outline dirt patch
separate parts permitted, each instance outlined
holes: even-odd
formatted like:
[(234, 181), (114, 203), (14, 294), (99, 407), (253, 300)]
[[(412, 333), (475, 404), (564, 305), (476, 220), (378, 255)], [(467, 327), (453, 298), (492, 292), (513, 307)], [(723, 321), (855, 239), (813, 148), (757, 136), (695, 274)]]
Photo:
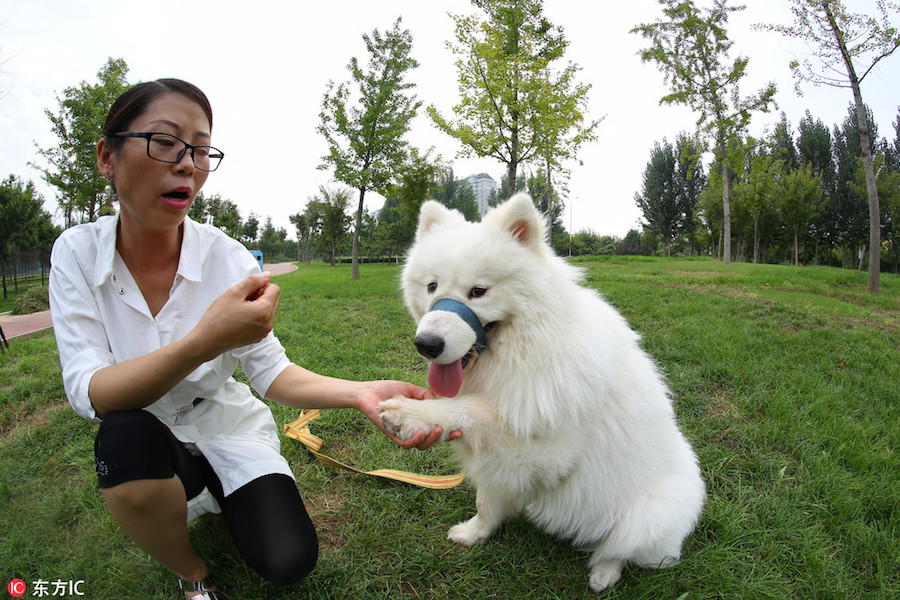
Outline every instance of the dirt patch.
[(317, 493), (304, 493), (304, 500), (307, 510), (315, 526), (319, 540), (321, 545), (333, 549), (342, 549), (347, 543), (348, 518), (343, 509), (345, 501), (341, 492), (336, 485), (331, 485)]

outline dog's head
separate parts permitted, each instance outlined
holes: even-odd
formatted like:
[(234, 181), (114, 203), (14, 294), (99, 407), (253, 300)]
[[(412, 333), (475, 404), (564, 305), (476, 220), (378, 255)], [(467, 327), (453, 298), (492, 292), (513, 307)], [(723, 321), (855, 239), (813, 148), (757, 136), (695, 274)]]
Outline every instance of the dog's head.
[(534, 286), (524, 282), (540, 277), (540, 266), (552, 252), (545, 241), (545, 223), (528, 195), (519, 194), (489, 213), (482, 223), (469, 223), (456, 211), (452, 211), (433, 201), (423, 203), (414, 244), (410, 251), (403, 274), (403, 287), (406, 304), (418, 323), (415, 342), (420, 353), (432, 363), (429, 372), (429, 384), (438, 395), (452, 397), (458, 393), (466, 374), (475, 367), (479, 354), (490, 351), (517, 315), (525, 311)]

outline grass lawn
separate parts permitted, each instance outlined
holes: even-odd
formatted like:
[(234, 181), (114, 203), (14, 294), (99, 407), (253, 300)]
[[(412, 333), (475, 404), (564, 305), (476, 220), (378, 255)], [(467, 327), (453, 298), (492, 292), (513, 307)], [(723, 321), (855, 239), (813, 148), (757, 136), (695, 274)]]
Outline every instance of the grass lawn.
[(11, 311), (17, 298), (24, 295), (29, 288), (39, 286), (48, 286), (47, 277), (44, 278), (32, 278), (20, 280), (18, 284), (18, 294), (15, 293), (15, 288), (11, 277), (7, 282), (7, 293), (6, 298), (3, 297), (2, 288), (0, 288), (0, 313)]
[[(320, 565), (304, 583), (280, 589), (261, 581), (238, 557), (220, 517), (206, 516), (191, 526), (195, 546), (209, 564), (224, 600), (420, 598), (809, 599), (900, 599), (900, 276), (882, 275), (882, 295), (873, 298), (864, 294), (865, 280), (849, 270), (719, 263), (711, 260), (612, 258), (575, 261), (586, 270), (586, 284), (597, 289), (623, 312), (669, 379), (681, 425), (697, 451), (708, 490), (708, 501), (697, 530), (688, 538), (681, 563), (663, 572), (628, 569), (614, 589), (598, 596), (588, 589), (586, 554), (542, 533), (520, 517), (507, 522), (496, 536), (476, 548), (458, 548), (445, 538), (448, 527), (474, 514), (474, 489), (468, 482), (452, 490), (434, 491), (347, 473), (316, 462), (299, 443), (284, 437), (282, 445), (321, 538)], [(13, 343), (0, 360), (0, 576), (26, 580), (82, 580), (85, 598), (172, 599), (179, 596), (172, 576), (120, 534), (97, 492), (92, 466), (93, 426), (74, 415), (64, 399), (52, 333)], [(399, 378), (425, 384), (425, 366), (412, 345), (414, 327), (398, 292), (399, 271), (393, 265), (361, 265), (362, 280), (351, 281), (349, 267), (312, 266), (276, 278), (283, 292), (275, 330), (294, 361), (325, 374), (354, 379)], [(357, 413), (331, 410), (311, 426), (326, 442), (325, 453), (365, 469), (393, 468), (438, 474), (455, 472), (448, 445), (421, 452), (398, 449)], [(279, 425), (296, 419), (296, 411), (272, 406)]]

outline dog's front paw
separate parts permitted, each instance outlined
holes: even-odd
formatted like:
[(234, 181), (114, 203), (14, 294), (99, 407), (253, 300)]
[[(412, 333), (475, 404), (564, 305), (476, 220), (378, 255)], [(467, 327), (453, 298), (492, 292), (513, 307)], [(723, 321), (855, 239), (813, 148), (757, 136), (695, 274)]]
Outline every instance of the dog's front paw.
[(434, 428), (434, 424), (426, 423), (418, 413), (419, 406), (425, 402), (402, 397), (396, 397), (382, 402), (378, 406), (379, 416), (383, 424), (388, 431), (402, 440), (408, 440), (418, 432), (423, 430), (427, 432)]
[(476, 514), (475, 516), (467, 521), (458, 524), (451, 528), (448, 533), (448, 538), (452, 541), (460, 545), (468, 547), (483, 542), (494, 532), (495, 528), (486, 523), (485, 520)]

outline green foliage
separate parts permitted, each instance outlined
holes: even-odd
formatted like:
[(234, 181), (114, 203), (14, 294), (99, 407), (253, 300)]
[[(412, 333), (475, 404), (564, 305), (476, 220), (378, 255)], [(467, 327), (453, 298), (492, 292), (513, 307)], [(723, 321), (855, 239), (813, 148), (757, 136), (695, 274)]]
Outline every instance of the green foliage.
[(828, 85), (838, 87), (848, 87), (848, 78), (857, 76), (848, 72), (847, 59), (863, 67), (858, 79), (860, 83), (877, 63), (891, 54), (900, 46), (900, 33), (890, 20), (892, 9), (895, 13), (899, 10), (896, 3), (881, 1), (875, 3), (879, 17), (850, 12), (841, 0), (791, 0), (791, 11), (794, 17), (793, 25), (765, 25), (761, 27), (805, 42), (812, 53), (812, 58), (791, 60), (790, 65), (794, 75), (797, 94), (802, 95), (801, 83), (808, 82), (818, 85)]
[(467, 220), (472, 222), (479, 221), (481, 217), (476, 201), (473, 187), (465, 180), (455, 179), (453, 169), (448, 167), (442, 170), (441, 177), (432, 188), (430, 192), (431, 197), (450, 209), (458, 210)]
[(790, 65), (794, 73), (798, 94), (802, 81), (841, 87), (848, 87), (852, 90), (865, 179), (869, 226), (869, 264), (868, 291), (876, 295), (879, 291), (882, 217), (870, 142), (876, 136), (869, 129), (867, 111), (863, 102), (860, 84), (879, 62), (893, 53), (900, 45), (900, 33), (890, 20), (890, 12), (899, 13), (900, 7), (896, 3), (879, 0), (876, 5), (880, 18), (849, 12), (840, 0), (792, 0), (793, 26), (772, 25), (767, 28), (804, 41), (812, 49), (815, 60), (793, 60)]
[(713, 148), (722, 173), (723, 233), (723, 258), (726, 263), (731, 261), (731, 229), (729, 167), (736, 157), (728, 150), (735, 149), (754, 112), (761, 111), (766, 112), (774, 102), (775, 84), (771, 82), (757, 94), (741, 97), (739, 86), (740, 80), (745, 76), (749, 58), (739, 57), (731, 61), (728, 54), (734, 42), (728, 39), (726, 28), (729, 13), (743, 10), (744, 6), (728, 7), (728, 0), (714, 0), (713, 7), (700, 11), (692, 0), (658, 0), (663, 7), (664, 19), (635, 27), (631, 31), (650, 41), (650, 46), (639, 53), (643, 62), (656, 62), (672, 92), (661, 98), (660, 104), (684, 104), (699, 114), (697, 123), (699, 130), (715, 139)]
[(206, 214), (209, 215), (211, 224), (221, 229), (231, 237), (238, 240), (242, 239), (241, 233), (242, 229), (242, 218), (236, 203), (233, 201), (223, 197), (219, 194), (216, 194), (206, 199)]
[(304, 224), (308, 229), (303, 234), (305, 239), (334, 266), (337, 256), (344, 252), (351, 219), (348, 213), (352, 197), (352, 191), (347, 188), (334, 189), (322, 186), (318, 195), (309, 199), (302, 217), (296, 216), (295, 224)]
[(548, 21), (542, 14), (543, 0), (473, 0), (473, 4), (483, 13), (479, 16), (451, 15), (456, 25), (456, 44), (448, 42), (448, 46), (458, 57), (457, 66), (460, 101), (453, 109), (457, 119), (447, 119), (432, 105), (426, 111), (439, 129), (459, 140), (463, 148), (461, 155), (495, 158), (507, 166), (507, 198), (515, 192), (518, 166), (533, 160), (546, 167), (547, 171), (564, 172), (566, 161), (575, 159), (580, 145), (596, 139), (595, 129), (599, 121), (586, 123), (587, 97), (591, 86), (576, 82), (577, 66), (571, 63), (559, 69), (555, 62), (563, 57), (567, 44), (562, 29)]
[(45, 113), (51, 123), (53, 133), (58, 137), (58, 145), (50, 148), (38, 149), (38, 153), (49, 163), (49, 167), (34, 166), (42, 172), (44, 180), (59, 191), (57, 197), (67, 227), (80, 222), (96, 220), (104, 211), (109, 214), (114, 197), (111, 189), (96, 167), (96, 146), (108, 112), (113, 103), (129, 86), (127, 79), (128, 67), (124, 60), (110, 58), (97, 74), (99, 82), (92, 85), (84, 81), (63, 91), (63, 98), (59, 100), (59, 111), (56, 115), (46, 108)]
[[(896, 366), (900, 277), (885, 274), (881, 296), (868, 296), (849, 270), (738, 264), (701, 260), (609, 257), (575, 260), (586, 272), (586, 281), (622, 311), (669, 380), (679, 421), (698, 454), (709, 496), (697, 530), (688, 538), (680, 564), (658, 572), (630, 568), (607, 597), (626, 600), (656, 598), (698, 600), (886, 599), (900, 596), (899, 471)], [(207, 515), (191, 526), (192, 542), (209, 565), (222, 597), (245, 600), (409, 598), (488, 599), (519, 598), (597, 599), (587, 583), (586, 553), (541, 532), (523, 518), (510, 519), (496, 535), (478, 547), (458, 548), (445, 538), (448, 527), (475, 514), (475, 489), (468, 483), (451, 490), (426, 490), (340, 471), (316, 462), (299, 443), (282, 437), (282, 451), (290, 463), (321, 541), (319, 564), (306, 581), (283, 589), (264, 582), (239, 558), (222, 517)], [(86, 597), (169, 600), (178, 594), (172, 574), (135, 548), (114, 523), (97, 490), (92, 455), (96, 428), (73, 414), (64, 397), (53, 336), (42, 334), (12, 344), (11, 351), (0, 357), (0, 560), (9, 578), (83, 580)], [(349, 267), (315, 264), (275, 279), (283, 291), (275, 329), (293, 361), (324, 374), (357, 379), (396, 378), (425, 383), (425, 366), (412, 345), (415, 328), (397, 289), (397, 267), (373, 264), (359, 281), (348, 281)], [(354, 411), (327, 411), (312, 429), (325, 440), (325, 453), (365, 469), (392, 468), (435, 474), (454, 472), (449, 444), (423, 452), (402, 451)], [(270, 403), (279, 426), (297, 418), (295, 410)]]
[[(336, 179), (359, 191), (359, 202), (356, 214), (353, 242), (353, 278), (358, 280), (358, 247), (363, 215), (365, 194), (367, 190), (384, 191), (402, 168), (408, 155), (408, 143), (405, 136), (421, 104), (409, 91), (415, 85), (404, 80), (410, 70), (418, 66), (418, 62), (411, 56), (412, 36), (408, 30), (401, 30), (399, 17), (391, 30), (384, 33), (376, 30), (362, 36), (370, 58), (366, 68), (361, 67), (356, 57), (352, 58), (348, 66), (351, 73), (351, 81), (335, 86), (333, 81), (329, 83), (324, 96), (320, 116), (321, 122), (317, 129), (325, 138), (330, 152), (323, 157), (322, 169), (332, 168)], [(355, 102), (351, 86), (356, 86)]]
[(702, 11), (695, 6), (693, 0), (659, 0), (665, 19), (653, 23), (640, 25), (631, 30), (650, 41), (650, 47), (639, 52), (643, 62), (656, 62), (672, 92), (660, 99), (660, 104), (684, 104), (699, 114), (697, 126), (712, 132), (717, 141), (717, 151), (746, 128), (753, 111), (766, 110), (774, 102), (775, 86), (772, 82), (757, 94), (740, 98), (738, 83), (746, 74), (749, 58), (742, 56), (729, 61), (729, 53), (733, 43), (727, 36), (728, 13), (742, 10), (744, 6), (730, 7), (726, 0), (715, 0), (712, 7)]
[(441, 174), (446, 168), (441, 162), (440, 156), (431, 157), (431, 149), (422, 155), (415, 147), (410, 153), (406, 165), (397, 178), (397, 183), (390, 188), (390, 196), (398, 200), (398, 208), (404, 220), (410, 223), (416, 223), (421, 206), (428, 197)]
[(812, 174), (811, 166), (807, 164), (799, 169), (789, 172), (784, 176), (779, 189), (779, 200), (777, 204), (779, 211), (784, 222), (791, 230), (793, 234), (793, 247), (792, 264), (799, 264), (799, 235), (801, 230), (805, 231), (812, 222), (817, 219), (820, 214), (823, 203), (823, 196), (820, 178)]
[(674, 147), (664, 139), (662, 144), (656, 142), (644, 172), (641, 192), (635, 195), (635, 202), (642, 212), (647, 231), (662, 240), (663, 255), (668, 256), (669, 249), (676, 237), (682, 234), (692, 241), (696, 225), (694, 215), (701, 192), (706, 182), (700, 158), (700, 148), (686, 135), (680, 134)]
[(21, 251), (36, 249), (43, 258), (49, 255), (53, 242), (59, 234), (59, 228), (53, 225), (51, 215), (43, 209), (43, 197), (36, 191), (33, 182), (24, 183), (12, 174), (0, 184), (0, 272), (2, 276), (3, 298), (6, 299), (8, 294), (7, 284), (8, 274), (6, 270), (7, 264), (17, 259)]

